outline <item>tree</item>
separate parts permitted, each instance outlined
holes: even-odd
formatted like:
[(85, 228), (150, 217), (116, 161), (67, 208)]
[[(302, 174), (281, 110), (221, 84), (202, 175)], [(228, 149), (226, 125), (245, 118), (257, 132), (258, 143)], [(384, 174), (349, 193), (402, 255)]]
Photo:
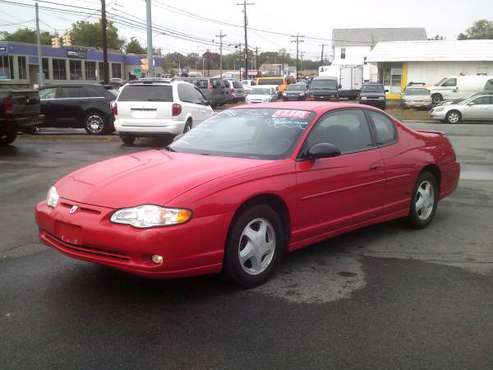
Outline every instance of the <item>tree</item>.
[(477, 21), (463, 33), (458, 34), (458, 40), (473, 39), (493, 39), (493, 22), (489, 21), (485, 19), (482, 19)]
[(142, 46), (136, 37), (131, 37), (130, 41), (126, 44), (125, 49), (126, 49), (126, 53), (143, 54), (145, 54), (147, 49), (143, 47)]
[[(21, 28), (16, 30), (16, 31), (12, 33), (6, 32), (0, 32), (0, 39), (5, 41), (18, 42), (32, 43), (37, 43), (37, 39), (36, 32), (28, 28)], [(47, 45), (51, 45), (51, 38), (55, 36), (50, 34), (49, 32), (42, 32), (40, 36), (41, 36), (41, 43)]]
[[(72, 40), (72, 44), (77, 46), (94, 47), (102, 47), (102, 29), (101, 20), (93, 23), (85, 21), (79, 21), (71, 25), (70, 35)], [(121, 49), (125, 41), (118, 38), (118, 29), (114, 26), (112, 22), (108, 22), (107, 29), (108, 47), (114, 49)]]

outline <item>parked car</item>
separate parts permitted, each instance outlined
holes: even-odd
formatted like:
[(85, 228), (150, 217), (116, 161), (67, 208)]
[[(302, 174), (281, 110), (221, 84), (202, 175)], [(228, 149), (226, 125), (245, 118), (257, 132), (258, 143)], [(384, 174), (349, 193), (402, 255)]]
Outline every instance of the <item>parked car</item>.
[(297, 84), (292, 84), (288, 85), (286, 90), (283, 94), (283, 100), (287, 101), (292, 100), (305, 100), (308, 90), (307, 85), (304, 83), (295, 83)]
[(260, 103), (276, 101), (278, 98), (278, 93), (275, 87), (269, 86), (253, 86), (250, 95), (247, 95), (245, 99), (246, 103)]
[(288, 79), (284, 77), (280, 76), (267, 76), (265, 77), (261, 77), (257, 78), (256, 83), (257, 86), (270, 87), (275, 88), (280, 97), (283, 91), (284, 92), (288, 85)]
[(214, 114), (212, 109), (202, 93), (195, 85), (182, 81), (175, 81), (169, 82), (155, 79), (144, 81), (133, 81), (123, 86), (113, 106), (113, 111), (115, 118), (115, 127), (122, 141), (128, 145), (132, 145), (137, 137), (171, 135), (176, 135), (187, 132)]
[(242, 80), (241, 83), (243, 86), (246, 94), (249, 94), (251, 92), (251, 88), (254, 86), (256, 86), (256, 81), (254, 80)]
[(464, 98), (473, 93), (480, 91), (493, 91), (493, 76), (481, 75), (471, 75), (467, 76), (452, 76), (444, 78), (429, 89), (433, 104), (439, 104), (441, 101), (453, 99)]
[(245, 91), (242, 84), (237, 80), (233, 79), (225, 79), (224, 81), (229, 92), (228, 100), (235, 103), (246, 100), (245, 99), (245, 95), (246, 97)]
[(430, 108), (432, 105), (432, 100), (430, 95), (430, 91), (426, 88), (422, 86), (417, 86), (413, 85), (407, 87), (401, 95), (401, 105), (405, 108)]
[(452, 124), (462, 123), (464, 121), (493, 121), (493, 92), (485, 92), (474, 94), (470, 97), (461, 101), (454, 103), (440, 105), (433, 108), (430, 112), (431, 118)]
[(49, 127), (65, 127), (84, 128), (87, 133), (97, 135), (114, 132), (114, 128), (113, 123), (114, 119), (111, 109), (111, 103), (115, 100), (115, 96), (101, 84), (64, 84), (62, 85), (48, 85), (40, 89), (39, 93), (41, 101), (41, 110), (45, 117), (44, 122), (42, 126)]
[(405, 218), (410, 226), (419, 229), (427, 227), (433, 220), (439, 201), (453, 192), (458, 183), (460, 167), (450, 142), (443, 133), (414, 130), (374, 107), (345, 103), (287, 102), (238, 107), (221, 112), (172, 143), (166, 150), (151, 150), (129, 154), (82, 168), (55, 182), (48, 192), (47, 199), (36, 205), (36, 220), (42, 242), (70, 257), (119, 269), (151, 278), (170, 278), (223, 272), (243, 287), (254, 287), (268, 280), (284, 254), (352, 230), (395, 219)]
[(385, 89), (384, 85), (380, 83), (364, 83), (361, 88), (358, 98), (360, 104), (364, 104), (374, 106), (383, 110), (386, 108)]
[(38, 91), (30, 89), (12, 89), (5, 86), (0, 88), (0, 145), (8, 145), (15, 141), (19, 131), (23, 131), (30, 132), (32, 128), (37, 126), (42, 122), (41, 107)]
[(198, 87), (209, 103), (213, 107), (224, 105), (228, 100), (228, 96), (229, 92), (223, 79), (219, 78), (194, 78), (194, 84)]
[(311, 80), (309, 87), (308, 100), (339, 100), (338, 88), (338, 84), (337, 79), (330, 77), (316, 77)]

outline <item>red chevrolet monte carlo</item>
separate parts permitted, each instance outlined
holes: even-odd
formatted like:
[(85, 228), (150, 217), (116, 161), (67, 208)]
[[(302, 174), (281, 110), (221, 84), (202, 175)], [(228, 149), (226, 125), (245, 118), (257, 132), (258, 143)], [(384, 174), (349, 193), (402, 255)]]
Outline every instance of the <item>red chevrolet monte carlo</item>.
[(126, 155), (87, 166), (60, 179), (50, 189), (46, 200), (37, 204), (36, 215), (40, 238), (46, 244), (73, 258), (109, 266), (147, 277), (172, 278), (222, 272), (244, 287), (253, 287), (266, 281), (284, 254), (348, 231), (393, 219), (404, 218), (415, 228), (424, 228), (432, 221), (439, 200), (454, 191), (458, 182), (460, 167), (450, 142), (442, 133), (413, 130), (381, 111), (373, 107), (341, 103), (288, 102), (242, 106), (217, 114), (172, 143), (168, 148)]

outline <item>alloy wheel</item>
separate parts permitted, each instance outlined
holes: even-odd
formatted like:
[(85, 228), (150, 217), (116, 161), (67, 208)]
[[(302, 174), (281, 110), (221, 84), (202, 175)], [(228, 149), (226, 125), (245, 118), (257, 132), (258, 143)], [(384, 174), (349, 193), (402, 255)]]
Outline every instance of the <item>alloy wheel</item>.
[(239, 239), (238, 251), (238, 255), (241, 267), (243, 271), (250, 275), (258, 275), (265, 271), (272, 262), (276, 248), (276, 236), (275, 231), (270, 222), (263, 218), (256, 218), (248, 223), (244, 228)]
[(417, 188), (417, 192), (415, 200), (415, 208), (418, 218), (424, 221), (429, 218), (433, 211), (435, 200), (435, 194), (433, 186), (428, 180), (423, 180)]
[(447, 117), (449, 122), (453, 124), (458, 123), (460, 120), (460, 116), (458, 112), (450, 112)]
[(103, 131), (104, 127), (104, 120), (100, 115), (96, 114), (91, 114), (87, 117), (86, 122), (86, 126), (88, 131), (93, 134), (99, 134)]

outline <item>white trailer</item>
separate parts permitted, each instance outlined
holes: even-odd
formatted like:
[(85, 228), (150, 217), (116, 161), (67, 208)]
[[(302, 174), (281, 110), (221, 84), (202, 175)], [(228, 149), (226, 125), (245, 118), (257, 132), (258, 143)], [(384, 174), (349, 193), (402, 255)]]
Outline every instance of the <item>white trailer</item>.
[(319, 77), (334, 77), (337, 79), (339, 86), (339, 97), (353, 99), (357, 98), (363, 83), (363, 65), (331, 65), (327, 66), (319, 66)]

